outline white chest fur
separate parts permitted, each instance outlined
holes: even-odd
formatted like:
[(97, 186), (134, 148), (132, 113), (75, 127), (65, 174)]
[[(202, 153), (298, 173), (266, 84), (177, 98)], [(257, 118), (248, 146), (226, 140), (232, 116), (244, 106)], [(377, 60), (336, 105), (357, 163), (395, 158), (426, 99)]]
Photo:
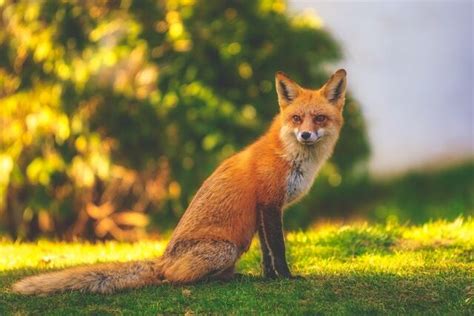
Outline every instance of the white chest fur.
[(291, 161), (291, 168), (288, 175), (286, 189), (285, 204), (288, 205), (296, 201), (300, 198), (304, 196), (310, 189), (315, 179), (317, 173), (321, 165), (321, 162), (313, 156), (300, 157), (296, 156), (294, 160)]

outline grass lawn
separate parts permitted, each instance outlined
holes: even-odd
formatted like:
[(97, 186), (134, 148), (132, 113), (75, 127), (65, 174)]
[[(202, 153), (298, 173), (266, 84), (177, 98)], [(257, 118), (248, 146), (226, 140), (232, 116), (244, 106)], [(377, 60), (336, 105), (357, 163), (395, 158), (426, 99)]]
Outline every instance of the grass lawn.
[(474, 219), (459, 219), (453, 222), (435, 222), (419, 226), (403, 226), (395, 224), (376, 226), (364, 225), (342, 226), (328, 225), (306, 232), (289, 233), (287, 237), (288, 254), (290, 265), (294, 273), (304, 276), (303, 280), (264, 280), (260, 276), (258, 243), (239, 262), (239, 270), (246, 277), (227, 283), (203, 283), (191, 286), (178, 286), (166, 285), (126, 291), (112, 295), (96, 295), (80, 293), (67, 293), (44, 297), (26, 297), (10, 293), (9, 286), (21, 277), (43, 271), (96, 262), (133, 260), (158, 256), (164, 250), (165, 242), (143, 241), (135, 244), (111, 242), (96, 245), (81, 243), (65, 243), (42, 241), (35, 243), (13, 243), (5, 240), (0, 242), (0, 315), (19, 314), (53, 314), (58, 315), (79, 314), (165, 314), (222, 313), (245, 314), (387, 314), (474, 314)]

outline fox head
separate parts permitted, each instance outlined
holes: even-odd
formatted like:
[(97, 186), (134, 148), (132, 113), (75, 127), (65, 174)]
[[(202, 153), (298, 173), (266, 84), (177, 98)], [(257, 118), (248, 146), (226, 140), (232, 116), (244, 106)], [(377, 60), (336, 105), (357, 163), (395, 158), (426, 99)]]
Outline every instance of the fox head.
[(280, 109), (281, 128), (280, 132), (280, 136), (283, 142), (288, 145), (297, 145), (311, 148), (315, 147), (319, 144), (330, 143), (334, 144), (338, 138), (343, 122), (342, 112), (345, 100), (346, 82), (346, 70), (340, 69), (334, 73), (326, 83), (320, 88), (315, 90), (303, 88), (282, 72), (276, 73), (276, 87)]

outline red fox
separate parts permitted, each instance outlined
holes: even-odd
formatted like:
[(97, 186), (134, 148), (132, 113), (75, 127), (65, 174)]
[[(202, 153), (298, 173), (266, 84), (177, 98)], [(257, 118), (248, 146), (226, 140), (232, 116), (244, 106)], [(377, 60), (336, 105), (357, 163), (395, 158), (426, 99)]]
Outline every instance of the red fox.
[(274, 119), (268, 131), (255, 142), (223, 162), (201, 186), (180, 220), (162, 257), (155, 260), (126, 263), (114, 263), (80, 267), (28, 277), (14, 284), (13, 291), (24, 294), (46, 294), (71, 290), (77, 290), (99, 293), (110, 293), (123, 289), (163, 283), (185, 284), (207, 279), (230, 280), (234, 275), (234, 267), (240, 256), (248, 250), (253, 237), (257, 232), (261, 246), (263, 273), (267, 278), (292, 278), (286, 259), (282, 220), (283, 209), (295, 202), (308, 192), (321, 166), (331, 156), (343, 123), (342, 112), (345, 100), (346, 82), (346, 71), (340, 68), (319, 90), (302, 88), (281, 71), (275, 77), (280, 112)]

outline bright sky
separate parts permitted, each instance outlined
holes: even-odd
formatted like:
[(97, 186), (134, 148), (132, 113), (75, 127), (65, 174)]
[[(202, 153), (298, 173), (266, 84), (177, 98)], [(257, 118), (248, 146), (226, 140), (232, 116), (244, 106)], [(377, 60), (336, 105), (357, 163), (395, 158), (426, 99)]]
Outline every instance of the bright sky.
[(369, 135), (372, 147), (370, 170), (376, 174), (384, 174), (422, 167), (435, 163), (441, 163), (474, 157), (473, 94), (474, 81), (473, 76), (473, 1), (427, 1), (423, 0), (405, 1), (332, 1), (290, 0), (291, 10), (298, 12), (304, 9), (312, 9), (324, 20), (324, 25), (343, 46), (345, 58), (337, 67), (344, 67), (348, 72), (349, 89), (362, 104), (364, 113), (369, 126)]

